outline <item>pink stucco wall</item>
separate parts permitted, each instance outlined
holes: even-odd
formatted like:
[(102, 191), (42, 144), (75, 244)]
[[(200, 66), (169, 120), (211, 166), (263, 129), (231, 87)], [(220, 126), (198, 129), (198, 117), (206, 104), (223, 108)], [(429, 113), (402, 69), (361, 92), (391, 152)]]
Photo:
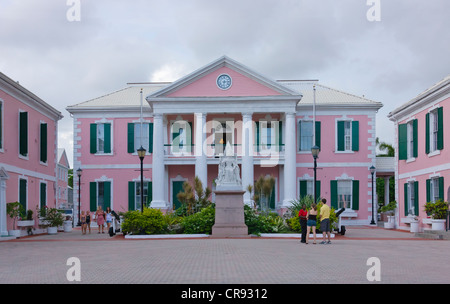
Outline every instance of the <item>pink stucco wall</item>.
[[(0, 163), (13, 170), (7, 170), (9, 177), (6, 183), (6, 203), (19, 201), (19, 178), (27, 180), (27, 209), (32, 209), (36, 217), (36, 207), (39, 203), (40, 193), (40, 183), (44, 181), (47, 185), (47, 207), (56, 207), (55, 188), (56, 175), (57, 131), (57, 120), (37, 110), (5, 92), (0, 89), (0, 98), (3, 102), (3, 149), (0, 153)], [(28, 157), (19, 157), (19, 111), (28, 112)], [(47, 164), (40, 163), (40, 125), (41, 121), (47, 123)], [(7, 228), (12, 230), (12, 220), (8, 216), (7, 221)]]
[[(449, 202), (450, 186), (450, 135), (450, 97), (438, 103), (435, 107), (443, 107), (444, 139), (444, 148), (436, 155), (432, 156), (428, 156), (425, 151), (426, 129), (426, 115), (431, 110), (435, 108), (430, 105), (419, 112), (414, 114), (414, 119), (418, 119), (418, 156), (413, 161), (403, 160), (398, 160), (398, 171), (399, 175), (404, 177), (399, 179), (398, 184), (398, 207), (400, 218), (405, 218), (404, 203), (404, 184), (413, 179), (419, 183), (419, 215), (420, 219), (428, 218), (423, 208), (426, 202), (426, 181), (431, 175), (438, 174), (444, 178), (444, 200)], [(424, 224), (420, 221), (420, 228), (430, 228), (429, 224)], [(406, 228), (410, 225), (399, 222), (400, 226)], [(404, 119), (398, 123), (405, 123), (410, 119)], [(395, 131), (398, 138), (398, 126)], [(429, 173), (430, 169), (432, 169), (433, 173)], [(421, 171), (425, 172), (422, 175)]]
[[(193, 83), (185, 87), (180, 89), (173, 93), (168, 95), (168, 97), (184, 97), (219, 96), (266, 96), (281, 95), (280, 93), (265, 86), (227, 67), (222, 67), (197, 80)], [(218, 76), (225, 73), (229, 75), (233, 80), (233, 83), (230, 89), (226, 90), (222, 90), (215, 85)]]

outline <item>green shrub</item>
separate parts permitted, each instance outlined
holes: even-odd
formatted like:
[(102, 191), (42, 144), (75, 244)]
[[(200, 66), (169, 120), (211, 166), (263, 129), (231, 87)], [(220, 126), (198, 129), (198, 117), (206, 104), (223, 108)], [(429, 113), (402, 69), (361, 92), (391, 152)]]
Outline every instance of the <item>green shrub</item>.
[(245, 224), (247, 225), (249, 234), (259, 235), (262, 233), (278, 233), (287, 232), (289, 229), (282, 218), (278, 214), (274, 213), (264, 214), (259, 214), (253, 209), (245, 204), (244, 209)]
[(201, 211), (189, 216), (183, 217), (181, 223), (184, 229), (184, 233), (189, 234), (212, 234), (212, 227), (215, 222), (215, 205), (210, 205), (207, 207), (202, 209)]
[(164, 232), (167, 227), (163, 214), (160, 209), (144, 208), (144, 211), (142, 212), (138, 210), (134, 211), (129, 211), (124, 214), (124, 220), (121, 227), (124, 233), (129, 234), (156, 234)]
[(297, 216), (287, 219), (287, 223), (290, 230), (295, 232), (300, 233), (301, 231), (301, 227), (298, 215)]

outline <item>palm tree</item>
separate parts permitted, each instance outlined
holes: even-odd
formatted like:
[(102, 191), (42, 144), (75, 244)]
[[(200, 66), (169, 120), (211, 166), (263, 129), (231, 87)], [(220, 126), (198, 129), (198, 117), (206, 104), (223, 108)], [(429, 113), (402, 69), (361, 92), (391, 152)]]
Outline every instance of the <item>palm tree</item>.
[(376, 141), (376, 145), (380, 151), (386, 151), (386, 154), (380, 154), (376, 156), (385, 157), (394, 157), (395, 155), (395, 150), (393, 146), (392, 145), (385, 142), (380, 142), (379, 138), (377, 136)]

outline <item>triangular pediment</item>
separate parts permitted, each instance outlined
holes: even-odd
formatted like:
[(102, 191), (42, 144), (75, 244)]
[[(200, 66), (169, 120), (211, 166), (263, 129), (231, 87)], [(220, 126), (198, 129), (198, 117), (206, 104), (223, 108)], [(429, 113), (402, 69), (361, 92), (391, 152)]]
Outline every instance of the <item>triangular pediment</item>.
[[(237, 97), (260, 96), (289, 96), (298, 94), (290, 89), (258, 73), (235, 61), (226, 56), (224, 56), (215, 61), (174, 82), (168, 86), (148, 96), (147, 100), (161, 98), (220, 97)], [(220, 80), (222, 75), (225, 75), (222, 83)]]

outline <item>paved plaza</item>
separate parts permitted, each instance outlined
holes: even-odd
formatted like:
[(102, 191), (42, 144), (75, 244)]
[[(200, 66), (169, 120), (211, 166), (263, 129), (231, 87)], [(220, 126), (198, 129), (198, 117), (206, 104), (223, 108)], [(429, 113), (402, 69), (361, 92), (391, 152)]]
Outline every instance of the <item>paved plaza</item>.
[[(119, 234), (111, 238), (108, 234), (97, 234), (96, 229), (89, 235), (82, 235), (78, 228), (68, 233), (60, 232), (56, 235), (44, 235), (25, 237), (16, 240), (0, 242), (0, 283), (5, 284), (44, 284), (48, 283), (63, 284), (95, 284), (99, 283), (150, 284), (282, 284), (349, 283), (363, 284), (402, 283), (450, 283), (450, 241), (421, 239), (410, 233), (370, 227), (348, 227), (345, 236), (337, 235), (329, 245), (301, 244), (297, 238), (268, 238), (226, 239), (199, 238), (183, 239), (128, 240)], [(67, 275), (73, 264), (66, 262), (73, 257), (78, 258), (80, 281), (69, 281)], [(369, 281), (368, 277), (374, 274), (375, 264), (379, 281)], [(377, 257), (378, 264), (367, 263), (370, 257)]]

